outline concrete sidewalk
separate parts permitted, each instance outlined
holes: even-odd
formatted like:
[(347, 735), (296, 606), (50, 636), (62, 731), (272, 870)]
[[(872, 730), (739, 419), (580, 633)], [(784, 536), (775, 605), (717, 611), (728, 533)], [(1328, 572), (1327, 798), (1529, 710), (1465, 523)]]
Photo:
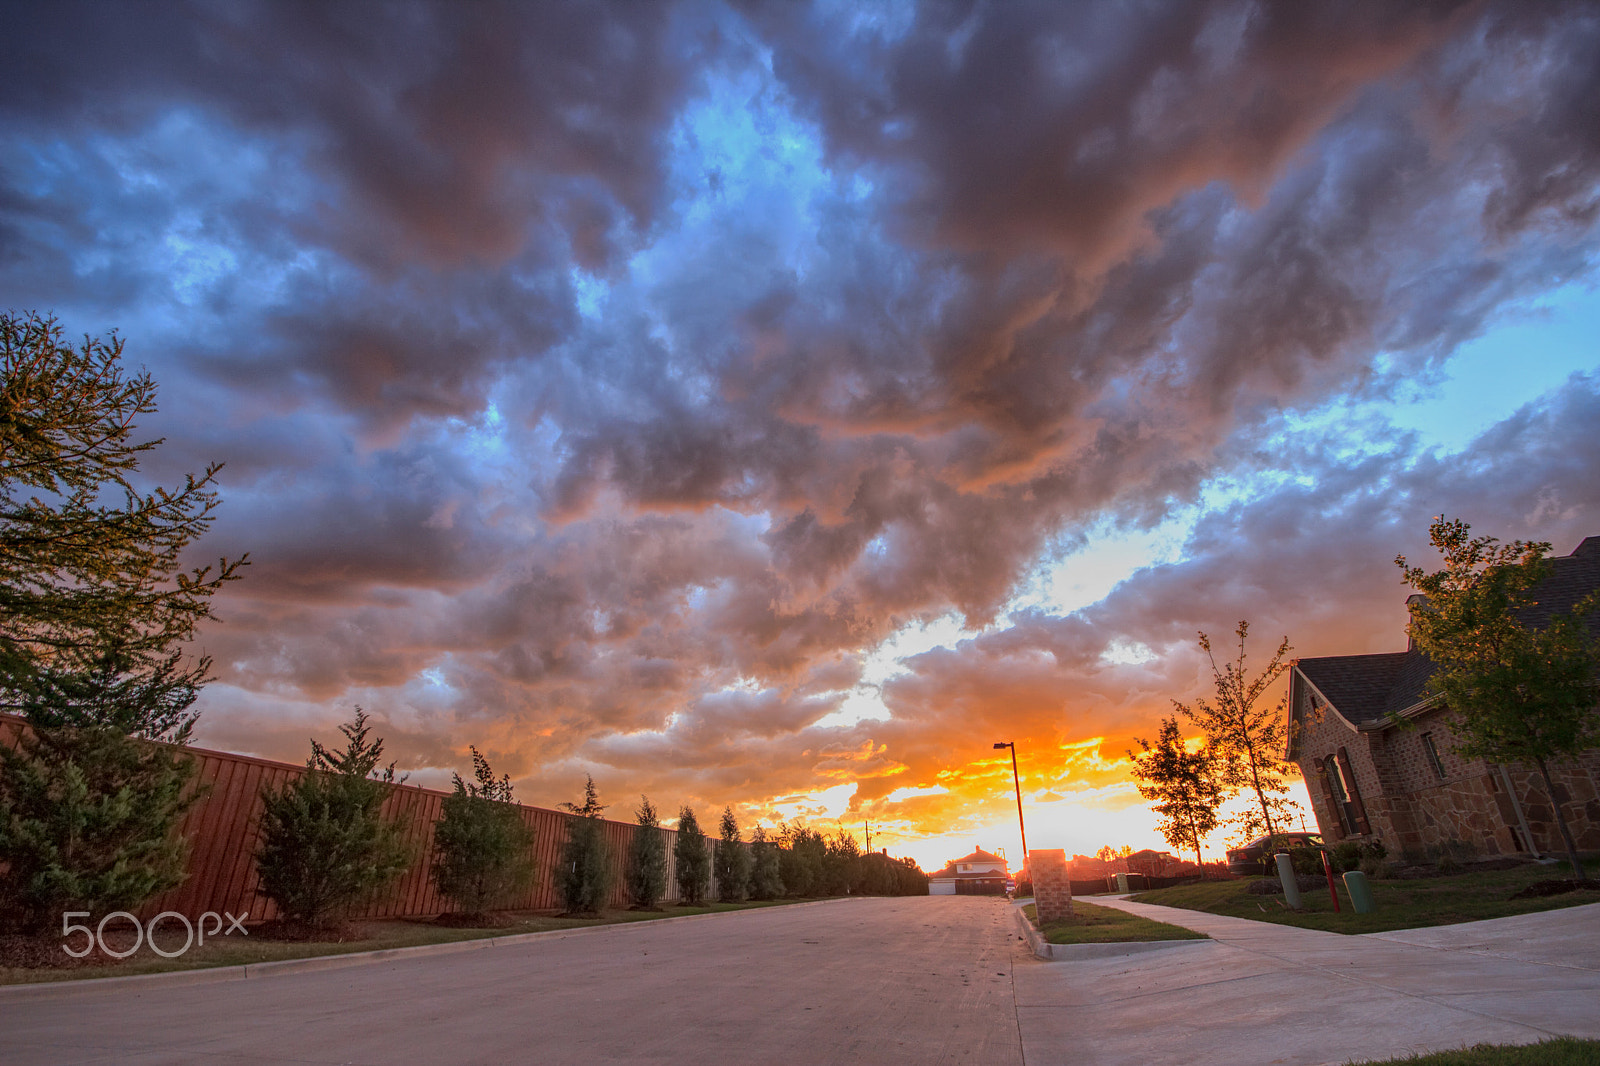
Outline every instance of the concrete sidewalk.
[(1339, 1064), (1484, 1042), (1527, 1043), (1557, 1035), (1600, 1037), (1600, 904), (1434, 929), (1351, 936), (1098, 897), (1094, 902), (1208, 934), (1214, 942), (1191, 950), (1067, 964), (1042, 962), (1016, 969), (1017, 1010), (1028, 1066), (1048, 1064), (1199, 1063)]

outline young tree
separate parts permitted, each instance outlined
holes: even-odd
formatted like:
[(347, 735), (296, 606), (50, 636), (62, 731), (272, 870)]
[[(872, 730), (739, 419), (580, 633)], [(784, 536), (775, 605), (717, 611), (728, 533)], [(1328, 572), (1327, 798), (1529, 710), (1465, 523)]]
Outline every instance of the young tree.
[(1427, 687), (1454, 712), (1463, 757), (1532, 763), (1540, 774), (1577, 880), (1587, 880), (1572, 832), (1548, 770), (1551, 760), (1574, 756), (1600, 743), (1600, 720), (1596, 713), (1596, 677), (1600, 670), (1600, 650), (1583, 621), (1600, 606), (1600, 597), (1592, 593), (1566, 612), (1553, 612), (1544, 627), (1529, 626), (1521, 616), (1534, 605), (1533, 588), (1549, 574), (1548, 543), (1515, 541), (1503, 546), (1494, 537), (1469, 537), (1470, 525), (1440, 516), (1430, 526), (1430, 541), (1443, 557), (1444, 569), (1430, 573), (1396, 558), (1407, 582), (1427, 599), (1412, 604), (1409, 632), (1416, 645), (1435, 665)]
[(750, 895), (756, 900), (776, 899), (784, 894), (785, 886), (782, 878), (780, 849), (776, 841), (770, 839), (765, 828), (758, 826), (754, 833), (750, 848), (752, 863)]
[(0, 929), (33, 934), (49, 931), (49, 923), (68, 910), (102, 913), (132, 908), (181, 882), (185, 875), (189, 842), (175, 831), (178, 820), (200, 795), (187, 787), (193, 775), (193, 760), (170, 748), (137, 741), (110, 727), (38, 729), (23, 734), (15, 751), (0, 744)]
[(578, 816), (568, 820), (568, 836), (559, 861), (558, 882), (566, 911), (569, 916), (599, 916), (610, 895), (613, 883), (610, 856), (600, 815), (606, 806), (599, 804), (592, 776), (586, 776), (584, 804), (561, 803), (560, 808)]
[(370, 899), (405, 871), (413, 857), (402, 826), (383, 815), (381, 808), (395, 783), (394, 763), (380, 770), (383, 740), (369, 737), (368, 715), (358, 706), (352, 721), (340, 726), (346, 746), (333, 752), (313, 739), (306, 773), (279, 791), (263, 790), (257, 865), (264, 894), (274, 901), (286, 920), (309, 929), (330, 928), (343, 922), (354, 907)]
[(524, 821), (520, 807), (515, 803), (509, 775), (496, 779), (484, 755), (471, 746), (475, 783), (465, 783), (458, 774), (453, 775), (454, 792), (442, 801), (442, 817), (435, 825), (432, 879), (439, 892), (455, 902), (461, 915), (481, 919), (496, 906), (530, 887), (535, 875), (534, 830)]
[(1239, 641), (1237, 659), (1218, 668), (1208, 635), (1200, 632), (1199, 645), (1207, 655), (1214, 675), (1215, 703), (1199, 698), (1192, 707), (1173, 700), (1176, 710), (1200, 728), (1218, 761), (1218, 779), (1229, 793), (1249, 789), (1254, 795), (1258, 806), (1241, 819), (1241, 831), (1249, 835), (1254, 830), (1276, 835), (1292, 804), (1288, 798), (1285, 706), (1282, 701), (1275, 707), (1257, 705), (1264, 692), (1292, 665), (1286, 658), (1291, 647), (1285, 637), (1266, 666), (1253, 677), (1247, 672), (1245, 644), (1249, 622), (1241, 621), (1235, 631)]
[(752, 867), (750, 852), (740, 837), (738, 825), (730, 806), (726, 806), (719, 824), (720, 843), (715, 856), (715, 869), (720, 901), (725, 902), (741, 902), (748, 897)]
[(122, 341), (115, 336), (68, 346), (54, 320), (33, 314), (0, 314), (0, 709), (22, 713), (40, 725), (102, 725), (141, 736), (182, 741), (195, 720), (188, 709), (210, 672), (207, 657), (186, 663), (181, 647), (211, 613), (211, 596), (247, 562), (243, 558), (185, 572), (179, 562), (187, 547), (210, 527), (218, 501), (215, 464), (177, 489), (141, 490), (134, 482), (141, 458), (163, 441), (135, 440), (136, 419), (154, 412), (156, 388), (148, 373), (126, 376), (121, 366)]
[(1135, 738), (1142, 750), (1140, 756), (1128, 751), (1141, 797), (1153, 801), (1152, 809), (1161, 819), (1157, 827), (1169, 844), (1177, 848), (1193, 848), (1197, 865), (1204, 869), (1200, 839), (1218, 827), (1218, 812), (1225, 795), (1214, 751), (1207, 745), (1191, 752), (1182, 737), (1176, 717), (1163, 718), (1155, 746), (1140, 738)]
[(665, 843), (660, 827), (658, 812), (646, 795), (641, 797), (641, 803), (636, 812), (637, 826), (630, 845), (627, 866), (627, 891), (636, 908), (642, 910), (655, 910), (665, 893), (667, 869)]
[(711, 871), (711, 856), (703, 833), (691, 808), (683, 807), (680, 811), (676, 842), (674, 852), (680, 901), (685, 905), (698, 905), (703, 901), (708, 888)]
[(860, 878), (860, 848), (852, 834), (841, 830), (837, 836), (826, 839), (823, 863), (823, 888), (825, 893), (831, 895), (848, 895), (857, 889)]

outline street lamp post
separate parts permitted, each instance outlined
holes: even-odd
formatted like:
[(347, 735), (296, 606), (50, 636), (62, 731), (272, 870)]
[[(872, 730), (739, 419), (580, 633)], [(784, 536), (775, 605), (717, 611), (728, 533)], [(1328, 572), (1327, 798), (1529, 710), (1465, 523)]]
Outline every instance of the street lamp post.
[(1016, 750), (1014, 742), (998, 742), (993, 745), (995, 750), (1009, 748), (1011, 752), (1019, 820), (1019, 828), (1021, 835), (1024, 860), (1024, 867), (1026, 867), (1028, 855), (1020, 787), (1020, 780), (1017, 768)]

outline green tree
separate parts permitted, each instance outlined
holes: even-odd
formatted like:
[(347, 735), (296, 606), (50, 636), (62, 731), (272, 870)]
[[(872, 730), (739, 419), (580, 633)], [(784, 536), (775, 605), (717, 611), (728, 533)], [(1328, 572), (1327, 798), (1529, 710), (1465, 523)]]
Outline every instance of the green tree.
[(527, 889), (533, 883), (535, 832), (524, 820), (521, 809), (515, 802), (508, 774), (497, 779), (483, 754), (471, 746), (475, 782), (470, 784), (453, 774), (454, 792), (442, 801), (442, 816), (434, 828), (434, 859), (431, 876), (439, 892), (455, 902), (461, 914), (478, 918)]
[(680, 810), (674, 853), (680, 902), (686, 905), (698, 905), (703, 901), (709, 886), (711, 867), (710, 850), (692, 808), (684, 807)]
[(155, 412), (156, 385), (146, 372), (128, 376), (121, 367), (122, 341), (115, 336), (67, 345), (55, 320), (32, 314), (0, 314), (0, 709), (21, 713), (39, 725), (109, 726), (125, 733), (182, 741), (192, 728), (194, 694), (209, 676), (210, 659), (186, 661), (181, 647), (211, 615), (211, 596), (247, 562), (244, 558), (186, 571), (179, 562), (188, 546), (209, 528), (219, 502), (214, 464), (179, 488), (141, 490), (135, 483), (139, 462), (163, 441), (134, 438), (138, 417)]
[(780, 861), (782, 879), (790, 895), (804, 897), (824, 894), (826, 843), (821, 833), (802, 826), (785, 824), (780, 837), (783, 848)]
[(1396, 558), (1408, 584), (1427, 597), (1411, 605), (1408, 630), (1414, 642), (1435, 666), (1427, 687), (1454, 712), (1460, 755), (1496, 761), (1531, 763), (1540, 773), (1576, 878), (1587, 880), (1567, 818), (1550, 775), (1550, 762), (1600, 745), (1600, 722), (1596, 713), (1596, 682), (1600, 651), (1584, 620), (1600, 606), (1600, 596), (1592, 593), (1569, 610), (1553, 612), (1544, 626), (1529, 625), (1523, 616), (1535, 605), (1534, 588), (1550, 574), (1549, 543), (1516, 541), (1502, 545), (1494, 537), (1471, 537), (1467, 523), (1438, 517), (1430, 526), (1430, 541), (1443, 557), (1444, 568), (1431, 573)]
[(856, 890), (860, 879), (860, 845), (850, 833), (841, 830), (837, 836), (826, 840), (823, 864), (823, 891), (830, 895), (846, 895)]
[(630, 844), (627, 866), (627, 889), (636, 909), (655, 910), (665, 893), (667, 869), (665, 843), (656, 809), (646, 796), (641, 796), (641, 804), (636, 810), (637, 827)]
[(1235, 660), (1218, 668), (1209, 637), (1201, 631), (1198, 644), (1207, 655), (1213, 674), (1215, 702), (1198, 699), (1192, 707), (1173, 700), (1175, 709), (1200, 729), (1217, 760), (1217, 776), (1229, 794), (1248, 789), (1254, 796), (1257, 806), (1239, 817), (1239, 832), (1245, 836), (1277, 833), (1294, 806), (1288, 797), (1287, 727), (1283, 700), (1275, 707), (1259, 704), (1264, 692), (1293, 665), (1286, 659), (1291, 647), (1285, 637), (1266, 666), (1253, 676), (1248, 672), (1245, 646), (1249, 623), (1243, 620), (1237, 625), (1238, 651)]
[(577, 816), (568, 820), (568, 834), (558, 865), (558, 884), (567, 915), (590, 917), (600, 915), (611, 893), (613, 881), (609, 849), (600, 815), (606, 806), (599, 803), (592, 776), (586, 776), (585, 797), (583, 804), (563, 803), (559, 807)]
[(1163, 718), (1155, 746), (1140, 738), (1134, 738), (1142, 749), (1139, 755), (1129, 752), (1137, 787), (1142, 797), (1152, 802), (1152, 809), (1160, 818), (1157, 828), (1174, 848), (1193, 848), (1199, 868), (1205, 870), (1200, 840), (1218, 827), (1218, 809), (1225, 798), (1215, 752), (1206, 745), (1191, 751), (1184, 741), (1176, 717)]
[(280, 790), (263, 790), (259, 848), (255, 856), (263, 894), (272, 900), (287, 921), (311, 929), (334, 927), (346, 920), (352, 909), (372, 898), (402, 874), (414, 858), (402, 826), (383, 815), (381, 808), (395, 783), (394, 763), (380, 769), (384, 741), (369, 737), (368, 715), (358, 706), (352, 721), (339, 727), (346, 741), (343, 750), (329, 750), (313, 739), (306, 773)]
[(771, 900), (782, 896), (786, 892), (781, 872), (781, 857), (779, 844), (770, 838), (765, 827), (758, 826), (754, 832), (750, 847), (752, 862), (750, 895), (756, 900)]
[(156, 894), (180, 884), (185, 875), (189, 842), (176, 832), (177, 821), (199, 795), (187, 787), (193, 776), (193, 760), (171, 747), (138, 741), (108, 727), (28, 730), (15, 750), (0, 745), (0, 928), (22, 933), (49, 932), (49, 923), (68, 910), (98, 913), (134, 908)]
[(748, 898), (752, 868), (752, 860), (749, 850), (740, 837), (738, 824), (730, 806), (726, 806), (719, 823), (720, 842), (715, 855), (715, 869), (719, 898), (722, 902), (740, 902)]

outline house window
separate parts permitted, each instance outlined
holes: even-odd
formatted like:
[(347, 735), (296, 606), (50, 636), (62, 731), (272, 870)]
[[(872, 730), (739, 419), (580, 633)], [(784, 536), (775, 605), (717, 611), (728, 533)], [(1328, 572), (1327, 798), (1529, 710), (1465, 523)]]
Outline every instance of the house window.
[(1429, 762), (1437, 778), (1443, 780), (1447, 776), (1431, 733), (1421, 733), (1421, 740)]
[(1333, 795), (1335, 809), (1342, 829), (1348, 836), (1357, 833), (1348, 794), (1336, 756), (1330, 755), (1325, 760), (1326, 775)]

